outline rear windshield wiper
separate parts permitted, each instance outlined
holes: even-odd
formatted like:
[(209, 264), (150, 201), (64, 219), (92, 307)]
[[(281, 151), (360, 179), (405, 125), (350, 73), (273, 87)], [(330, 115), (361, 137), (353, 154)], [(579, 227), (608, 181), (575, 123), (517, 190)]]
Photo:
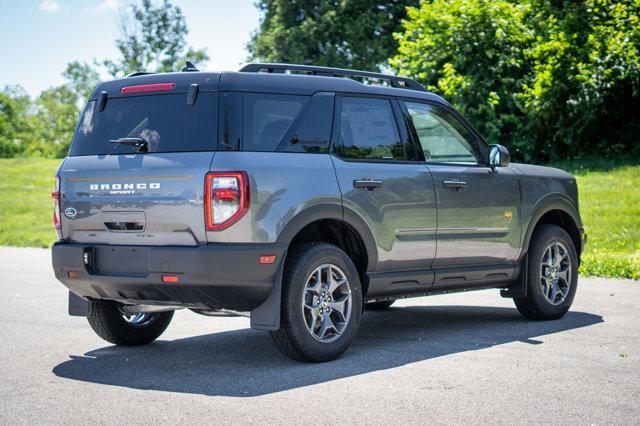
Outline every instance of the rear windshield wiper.
[(110, 140), (111, 143), (132, 146), (138, 148), (138, 152), (147, 152), (148, 148), (148, 144), (146, 140), (142, 138), (138, 137), (125, 137), (117, 139)]

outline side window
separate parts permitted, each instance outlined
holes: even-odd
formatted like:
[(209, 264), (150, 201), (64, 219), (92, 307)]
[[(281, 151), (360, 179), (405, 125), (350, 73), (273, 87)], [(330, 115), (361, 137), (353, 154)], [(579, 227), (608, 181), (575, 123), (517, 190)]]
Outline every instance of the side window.
[(253, 93), (245, 93), (244, 98), (244, 125), (242, 150), (247, 151), (274, 151), (290, 128), (296, 118), (300, 113), (308, 100), (307, 96), (299, 96)]
[(417, 133), (426, 161), (438, 163), (479, 164), (478, 157), (473, 144), (474, 137), (453, 115), (445, 109), (437, 106), (427, 104), (411, 102), (404, 102)]
[(243, 150), (270, 152), (274, 151), (293, 152), (327, 152), (333, 117), (333, 94), (319, 93), (311, 97), (305, 96), (270, 94), (244, 93), (244, 115)]
[(391, 104), (388, 100), (371, 98), (342, 97), (341, 104), (338, 155), (345, 158), (387, 160), (405, 160), (402, 143), (398, 131)]

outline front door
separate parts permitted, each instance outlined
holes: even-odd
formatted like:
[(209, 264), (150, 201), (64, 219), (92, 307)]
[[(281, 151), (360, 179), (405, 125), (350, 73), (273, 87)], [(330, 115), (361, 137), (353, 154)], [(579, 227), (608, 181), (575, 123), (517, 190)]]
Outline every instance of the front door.
[(373, 233), (377, 246), (378, 264), (377, 273), (397, 270), (416, 271), (430, 269), (434, 258), (436, 245), (435, 237), (436, 227), (435, 193), (432, 178), (424, 163), (417, 161), (415, 149), (406, 143), (407, 134), (402, 117), (396, 100), (383, 98), (343, 96), (337, 98), (334, 140), (334, 163), (338, 180), (342, 193), (344, 207), (353, 210), (364, 219)]
[(519, 213), (519, 188), (514, 173), (507, 168), (491, 168), (486, 165), (480, 144), (485, 144), (476, 137), (469, 127), (455, 116), (448, 108), (434, 104), (407, 101), (403, 103), (414, 126), (413, 133), (418, 137), (429, 169), (434, 181), (437, 198), (438, 221), (437, 228), (437, 250), (433, 268), (437, 270), (444, 268), (502, 267), (512, 264), (518, 254), (520, 242)]

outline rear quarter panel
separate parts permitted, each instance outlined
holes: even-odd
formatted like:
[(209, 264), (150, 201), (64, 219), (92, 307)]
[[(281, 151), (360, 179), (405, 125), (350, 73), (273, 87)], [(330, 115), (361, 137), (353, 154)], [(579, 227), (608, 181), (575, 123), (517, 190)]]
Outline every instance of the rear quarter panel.
[(221, 151), (216, 153), (210, 170), (215, 172), (230, 171), (245, 171), (249, 174), (250, 197), (250, 209), (236, 224), (222, 231), (207, 231), (208, 242), (275, 242), (285, 227), (293, 218), (306, 209), (319, 205), (332, 205), (341, 209), (341, 196), (332, 162), (328, 154), (312, 154), (302, 153)]

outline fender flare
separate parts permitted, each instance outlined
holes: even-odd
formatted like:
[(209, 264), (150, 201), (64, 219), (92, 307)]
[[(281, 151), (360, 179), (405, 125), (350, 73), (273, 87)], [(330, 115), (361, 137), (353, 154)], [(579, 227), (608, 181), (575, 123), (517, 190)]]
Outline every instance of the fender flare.
[[(367, 272), (375, 271), (378, 262), (377, 247), (372, 233), (363, 218), (350, 208), (344, 207), (339, 204), (321, 204), (306, 208), (292, 218), (284, 227), (278, 236), (277, 242), (289, 245), (294, 237), (306, 226), (315, 221), (325, 219), (333, 219), (338, 220), (351, 227), (362, 239), (368, 257)], [(271, 292), (265, 301), (250, 313), (250, 320), (251, 328), (272, 331), (277, 331), (280, 327), (282, 278), (287, 254), (286, 250), (281, 260)]]
[(582, 228), (582, 223), (577, 208), (569, 198), (560, 194), (549, 194), (538, 201), (532, 210), (525, 234), (523, 239), (522, 250), (518, 258), (519, 262), (527, 254), (532, 234), (535, 228), (542, 216), (552, 210), (559, 210), (569, 215), (578, 229)]
[(369, 227), (361, 216), (349, 207), (344, 207), (338, 204), (319, 204), (305, 209), (296, 215), (289, 221), (278, 235), (277, 242), (282, 243), (290, 244), (296, 235), (306, 226), (318, 220), (327, 219), (332, 219), (340, 221), (351, 228), (359, 235), (364, 245), (368, 259), (367, 266), (367, 272), (375, 271), (378, 261), (378, 257), (377, 246), (373, 235)]

